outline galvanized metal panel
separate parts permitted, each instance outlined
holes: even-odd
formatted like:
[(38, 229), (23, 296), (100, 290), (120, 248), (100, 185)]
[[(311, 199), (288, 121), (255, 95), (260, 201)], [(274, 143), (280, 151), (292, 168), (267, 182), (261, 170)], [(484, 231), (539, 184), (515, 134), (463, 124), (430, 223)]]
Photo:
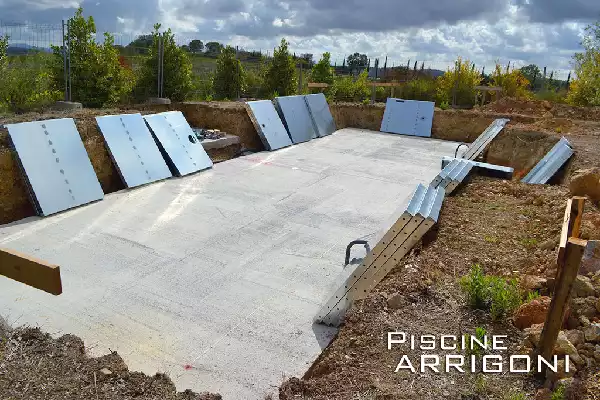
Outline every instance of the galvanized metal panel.
[(496, 137), (503, 130), (506, 125), (511, 120), (507, 119), (497, 119), (471, 144), (465, 153), (462, 158), (471, 160), (475, 160)]
[(316, 322), (335, 325), (338, 317), (342, 318), (347, 308), (353, 301), (348, 295), (352, 287), (354, 287), (377, 260), (384, 257), (392, 246), (404, 241), (408, 237), (407, 232), (412, 232), (416, 227), (412, 225), (408, 226), (411, 221), (420, 209), (427, 190), (423, 185), (418, 185), (413, 194), (406, 210), (388, 231), (374, 248), (371, 253), (366, 256), (362, 263), (353, 270), (343, 279), (344, 283), (338, 288), (334, 294), (323, 306), (315, 318)]
[(322, 137), (330, 135), (336, 131), (336, 127), (335, 122), (331, 113), (326, 99), (323, 93), (307, 95), (305, 97), (306, 103), (318, 136)]
[[(501, 166), (492, 164), (470, 161), (473, 165), (475, 170), (481, 175), (505, 179), (512, 179), (514, 169), (510, 167)], [(458, 159), (450, 157), (445, 156), (442, 160), (442, 169), (444, 169), (453, 161)]]
[(144, 119), (152, 131), (162, 153), (166, 160), (173, 170), (174, 174), (178, 176), (184, 176), (213, 167), (213, 163), (180, 110), (151, 115), (145, 116)]
[(293, 144), (287, 131), (283, 123), (272, 102), (268, 100), (246, 102), (250, 117), (266, 149), (272, 151), (289, 146)]
[(172, 175), (141, 115), (137, 114), (128, 114), (124, 115), (115, 115), (96, 117), (97, 123), (103, 135), (109, 151), (126, 186), (132, 188), (171, 177)]
[(275, 104), (278, 112), (281, 117), (293, 143), (300, 143), (308, 141), (317, 137), (317, 136), (304, 96), (300, 95), (296, 96), (275, 97)]
[(458, 171), (453, 175), (453, 179), (451, 183), (446, 187), (446, 194), (452, 194), (459, 185), (464, 182), (466, 178), (469, 174), (473, 168), (473, 163), (469, 161), (465, 161), (463, 168), (459, 171)]
[(27, 181), (32, 199), (39, 215), (46, 216), (102, 199), (104, 194), (84, 146), (73, 119), (56, 119), (7, 125), (10, 139), (15, 150)]
[(563, 137), (529, 173), (523, 178), (522, 182), (533, 184), (546, 184), (552, 177), (568, 160), (574, 153), (567, 139)]
[(401, 134), (413, 136), (431, 137), (431, 126), (433, 118), (434, 107), (434, 103), (392, 98), (388, 98), (381, 127), (382, 132)]

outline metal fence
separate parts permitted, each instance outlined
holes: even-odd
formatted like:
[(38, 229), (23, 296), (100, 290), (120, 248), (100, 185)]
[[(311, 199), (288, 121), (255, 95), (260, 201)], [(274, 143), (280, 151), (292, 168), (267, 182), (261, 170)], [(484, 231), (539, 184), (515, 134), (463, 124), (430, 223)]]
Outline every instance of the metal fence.
[[(360, 70), (368, 69), (368, 79), (372, 81), (414, 83), (398, 89), (384, 86), (373, 89), (368, 85), (367, 91), (362, 85), (352, 85), (349, 78), (341, 83), (335, 94), (338, 101), (362, 101), (374, 99), (383, 102), (387, 96), (395, 95), (423, 99), (431, 99), (436, 89), (432, 81), (454, 66), (455, 60), (421, 60), (419, 56), (406, 57), (405, 62), (400, 55), (365, 55), (364, 64), (352, 69), (348, 61), (348, 54), (332, 53), (331, 58), (336, 77), (356, 77)], [(35, 55), (52, 53), (55, 48), (60, 52), (64, 50), (64, 84), (65, 99), (71, 99), (70, 77), (71, 61), (68, 56), (69, 43), (64, 40), (68, 25), (63, 23), (51, 24), (9, 23), (0, 21), (0, 36), (9, 36), (9, 57), (31, 58), (32, 62), (36, 61)], [(192, 64), (193, 89), (189, 96), (189, 100), (201, 100), (210, 99), (213, 95), (213, 79), (217, 64), (218, 48), (215, 42), (200, 42), (201, 39), (193, 35), (175, 34), (175, 40), (188, 54)], [(266, 63), (273, 53), (272, 49), (246, 49), (234, 45), (236, 56), (241, 62), (246, 73), (246, 87), (238, 96), (245, 98), (265, 98), (271, 95), (262, 78)], [(152, 34), (140, 35), (121, 33), (113, 33), (115, 46), (119, 51), (121, 61), (129, 66), (134, 72), (139, 71), (148, 59), (149, 49), (152, 43)], [(540, 75), (531, 87), (535, 91), (568, 89), (571, 72), (567, 70), (552, 70), (541, 67)], [(308, 88), (308, 82), (312, 81), (310, 66), (315, 63), (320, 55), (304, 58), (297, 52), (297, 78), (299, 90), (306, 92), (314, 92), (320, 90)], [(159, 98), (165, 83), (161, 81), (161, 65), (169, 60), (163, 60), (156, 65), (157, 79), (154, 91)], [(494, 70), (494, 63), (483, 65), (476, 65), (472, 68), (488, 75)], [(526, 65), (523, 61), (507, 61), (503, 68), (517, 69)], [(103, 40), (103, 34), (98, 34), (96, 38), (99, 42)]]

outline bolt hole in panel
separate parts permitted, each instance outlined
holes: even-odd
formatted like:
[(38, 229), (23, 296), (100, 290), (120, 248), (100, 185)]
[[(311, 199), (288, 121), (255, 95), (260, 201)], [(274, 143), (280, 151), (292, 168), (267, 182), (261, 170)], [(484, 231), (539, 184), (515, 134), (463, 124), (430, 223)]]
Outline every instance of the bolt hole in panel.
[(184, 176), (213, 167), (213, 163), (203, 147), (201, 142), (197, 140), (195, 135), (192, 129), (183, 115), (180, 111), (174, 111), (144, 116), (144, 118), (151, 130), (162, 153), (171, 168), (173, 173), (178, 176)]
[(129, 189), (171, 177), (172, 175), (155, 142), (141, 114), (125, 114), (123, 115), (113, 115), (96, 117), (97, 124), (103, 136), (110, 154), (125, 184)]
[(101, 200), (104, 194), (75, 124), (74, 120), (70, 118), (12, 124), (6, 126), (8, 130), (11, 143), (16, 153), (26, 181), (30, 195), (39, 215), (46, 216), (96, 201)]
[(272, 151), (289, 146), (293, 144), (283, 123), (272, 102), (268, 100), (261, 100), (247, 102), (247, 111), (260, 137), (262, 142), (266, 149)]
[(275, 106), (286, 128), (293, 143), (300, 143), (309, 141), (317, 137), (313, 122), (305, 100), (305, 96), (299, 95), (295, 96), (275, 97)]
[(382, 132), (424, 137), (431, 137), (431, 132), (435, 103), (429, 102), (388, 98), (381, 126)]
[(322, 137), (330, 135), (336, 131), (336, 125), (324, 94), (320, 93), (318, 94), (306, 95), (305, 100), (315, 128), (316, 132), (319, 137)]

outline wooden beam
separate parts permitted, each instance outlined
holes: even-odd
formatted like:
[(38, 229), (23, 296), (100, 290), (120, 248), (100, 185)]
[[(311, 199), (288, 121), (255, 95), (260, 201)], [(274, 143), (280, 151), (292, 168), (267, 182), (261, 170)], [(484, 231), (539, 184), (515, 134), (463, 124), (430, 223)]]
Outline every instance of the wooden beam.
[(62, 285), (59, 266), (49, 264), (43, 261), (32, 258), (14, 251), (0, 248), (0, 274), (9, 278), (54, 295), (60, 295), (62, 292)]
[(309, 82), (308, 84), (308, 88), (328, 88), (329, 86), (329, 85), (325, 83), (321, 83)]
[(567, 242), (570, 237), (579, 238), (581, 234), (581, 226), (585, 203), (585, 197), (574, 197), (568, 200), (564, 216), (559, 247), (559, 251), (557, 261), (557, 277), (564, 263), (564, 260)]
[[(568, 306), (569, 300), (574, 282), (578, 274), (583, 256), (587, 245), (587, 241), (576, 238), (569, 238), (567, 242), (565, 254), (564, 265), (556, 282), (554, 293), (542, 332), (538, 349), (538, 354), (542, 356), (545, 360), (550, 360), (559, 333), (563, 324), (565, 312)], [(546, 371), (539, 371), (540, 376), (544, 376)]]

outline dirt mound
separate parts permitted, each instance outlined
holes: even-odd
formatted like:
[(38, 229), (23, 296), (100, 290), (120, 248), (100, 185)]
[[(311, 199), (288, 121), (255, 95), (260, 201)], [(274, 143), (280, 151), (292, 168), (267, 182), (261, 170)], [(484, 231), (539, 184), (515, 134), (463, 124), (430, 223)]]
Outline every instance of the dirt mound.
[(154, 400), (221, 400), (220, 395), (206, 393), (198, 394), (188, 390), (179, 394), (168, 376), (159, 373), (152, 377), (138, 372), (130, 372), (121, 357), (115, 352), (99, 358), (90, 358), (86, 356), (83, 341), (76, 336), (68, 335), (55, 339), (36, 328), (23, 328), (0, 335), (0, 399), (90, 400), (123, 400), (127, 399)]
[(486, 112), (490, 112), (525, 115), (548, 118), (596, 121), (600, 121), (600, 107), (577, 107), (565, 104), (556, 103), (552, 103), (548, 101), (534, 100), (528, 100), (512, 98), (503, 98), (484, 106), (480, 110)]

